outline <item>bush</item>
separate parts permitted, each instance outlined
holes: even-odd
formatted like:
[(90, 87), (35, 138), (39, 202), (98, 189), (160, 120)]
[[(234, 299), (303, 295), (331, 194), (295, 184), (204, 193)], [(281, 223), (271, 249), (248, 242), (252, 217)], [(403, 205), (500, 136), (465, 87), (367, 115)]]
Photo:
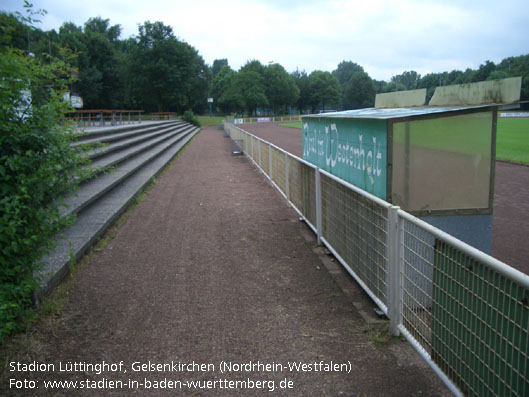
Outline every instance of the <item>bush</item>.
[(201, 125), (199, 121), (191, 110), (187, 110), (182, 117), (182, 121), (183, 120), (187, 122), (198, 127), (201, 127)]
[(72, 192), (77, 186), (76, 179), (80, 173), (80, 165), (85, 162), (80, 152), (69, 146), (74, 134), (65, 127), (59, 125), (57, 121), (69, 107), (62, 99), (63, 90), (69, 81), (70, 72), (66, 64), (58, 61), (41, 63), (37, 60), (17, 50), (5, 47), (0, 50), (0, 143), (0, 342), (6, 334), (21, 328), (32, 306), (32, 293), (38, 285), (34, 275), (39, 261), (47, 250), (51, 248), (55, 236), (70, 220), (60, 218), (59, 209), (62, 196)]

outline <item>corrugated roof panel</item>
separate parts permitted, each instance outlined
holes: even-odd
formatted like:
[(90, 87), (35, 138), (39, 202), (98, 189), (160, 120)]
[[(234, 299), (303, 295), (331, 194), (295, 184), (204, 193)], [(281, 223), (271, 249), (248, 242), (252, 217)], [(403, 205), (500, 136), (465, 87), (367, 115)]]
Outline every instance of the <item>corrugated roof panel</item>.
[(439, 107), (422, 107), (400, 108), (369, 108), (336, 112), (304, 116), (307, 118), (338, 118), (387, 119), (410, 117), (415, 117), (427, 115), (436, 114), (480, 108), (485, 108), (491, 105), (478, 105), (476, 106), (461, 106)]

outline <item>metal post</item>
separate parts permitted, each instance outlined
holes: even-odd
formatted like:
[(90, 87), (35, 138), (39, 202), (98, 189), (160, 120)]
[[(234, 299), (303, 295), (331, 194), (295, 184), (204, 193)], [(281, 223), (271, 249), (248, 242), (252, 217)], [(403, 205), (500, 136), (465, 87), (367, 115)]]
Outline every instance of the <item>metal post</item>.
[(285, 192), (287, 199), (287, 201), (290, 201), (289, 188), (289, 162), (288, 155), (285, 151)]
[(398, 325), (402, 323), (402, 272), (401, 249), (403, 245), (403, 232), (404, 234), (403, 224), (398, 215), (399, 207), (393, 206), (388, 209), (388, 255), (387, 282), (387, 296), (388, 316), (390, 320), (390, 332), (397, 337), (400, 333)]
[(269, 178), (271, 182), (273, 180), (273, 176), (272, 169), (273, 169), (272, 165), (272, 147), (269, 147)]
[(258, 144), (258, 155), (259, 167), (262, 168), (261, 155), (261, 142), (259, 139)]
[(320, 169), (316, 167), (315, 172), (315, 191), (316, 219), (317, 241), (317, 245), (321, 245), (322, 229), (322, 214), (321, 191), (321, 180)]

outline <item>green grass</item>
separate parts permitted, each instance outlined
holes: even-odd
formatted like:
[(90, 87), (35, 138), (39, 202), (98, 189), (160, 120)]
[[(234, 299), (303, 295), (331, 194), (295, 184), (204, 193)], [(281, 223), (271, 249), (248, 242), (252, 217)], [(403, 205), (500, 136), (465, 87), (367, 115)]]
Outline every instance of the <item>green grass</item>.
[(302, 129), (302, 122), (300, 121), (296, 122), (294, 122), (282, 123), (280, 124), (281, 126), (295, 128)]
[(498, 118), (496, 154), (497, 159), (506, 161), (529, 164), (529, 118)]
[(207, 116), (196, 116), (196, 117), (199, 121), (202, 127), (212, 126), (216, 126), (220, 125), (225, 118), (226, 117), (216, 116), (211, 117)]

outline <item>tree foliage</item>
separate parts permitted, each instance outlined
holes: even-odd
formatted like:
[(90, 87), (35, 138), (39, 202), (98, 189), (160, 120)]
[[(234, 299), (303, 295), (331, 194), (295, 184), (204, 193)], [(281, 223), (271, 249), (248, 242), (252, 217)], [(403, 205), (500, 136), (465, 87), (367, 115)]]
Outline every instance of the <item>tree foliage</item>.
[(216, 104), (224, 114), (229, 114), (233, 111), (240, 111), (243, 107), (243, 101), (241, 93), (236, 88), (234, 84), (235, 82), (235, 73), (228, 65), (224, 65), (213, 79), (212, 88), (212, 95)]
[(256, 113), (257, 108), (267, 107), (269, 103), (266, 95), (265, 78), (259, 73), (250, 69), (245, 70), (241, 69), (234, 77), (232, 90), (240, 93), (241, 103), (244, 108), (247, 109), (249, 115), (257, 114)]
[(80, 174), (84, 160), (79, 152), (69, 146), (71, 134), (57, 122), (68, 108), (62, 97), (71, 76), (70, 66), (59, 60), (44, 61), (8, 46), (1, 46), (0, 51), (0, 152), (0, 272), (0, 339), (20, 326), (32, 303), (32, 293), (37, 284), (34, 276), (38, 261), (51, 246), (58, 231), (68, 223), (68, 219), (60, 218), (59, 211), (61, 196), (74, 190), (77, 186), (76, 179)]
[(223, 67), (228, 66), (228, 60), (225, 58), (221, 59), (215, 59), (211, 68), (212, 77), (215, 78), (222, 69)]
[(139, 35), (136, 39), (129, 42), (130, 50), (128, 59), (129, 71), (128, 77), (131, 82), (131, 89), (133, 101), (146, 110), (167, 111), (171, 110), (181, 112), (187, 109), (195, 109), (206, 102), (208, 79), (208, 74), (203, 60), (192, 46), (177, 39), (172, 32), (172, 28), (160, 22), (147, 22), (139, 26)]
[(350, 104), (351, 109), (359, 108), (372, 107), (374, 104), (376, 92), (374, 82), (365, 71), (356, 71), (351, 77), (345, 86), (344, 99), (344, 103)]
[(314, 71), (309, 76), (309, 85), (311, 92), (311, 102), (312, 112), (315, 113), (317, 109), (324, 111), (331, 106), (336, 107), (341, 101), (342, 96), (340, 86), (338, 80), (330, 72), (318, 71)]
[(274, 64), (267, 66), (264, 72), (266, 88), (266, 95), (270, 106), (275, 114), (280, 114), (282, 109), (287, 113), (289, 106), (294, 106), (298, 100), (300, 91), (293, 77), (279, 64)]
[(301, 71), (297, 70), (291, 74), (299, 90), (299, 96), (296, 102), (296, 106), (300, 115), (305, 111), (311, 107), (311, 92), (309, 76), (307, 74), (305, 70)]
[[(230, 70), (227, 58), (215, 59), (209, 68), (195, 48), (175, 37), (172, 28), (160, 22), (145, 22), (139, 25), (138, 35), (124, 40), (120, 38), (121, 28), (100, 17), (90, 18), (82, 27), (66, 21), (57, 32), (52, 30), (45, 32), (30, 26), (19, 16), (0, 12), (0, 45), (7, 43), (12, 47), (33, 53), (41, 60), (57, 57), (68, 58), (61, 48), (66, 48), (75, 56), (70, 64), (78, 70), (78, 81), (71, 86), (71, 91), (82, 96), (86, 108), (139, 108), (149, 111), (170, 110), (180, 112), (190, 109), (197, 113), (206, 111), (208, 97), (213, 97), (215, 106), (222, 112), (259, 112), (273, 113), (288, 112), (294, 105), (301, 113), (331, 106), (340, 110), (373, 105), (373, 88), (376, 93), (426, 88), (428, 100), (437, 86), (467, 83), (522, 75), (522, 100), (529, 100), (529, 55), (507, 58), (498, 64), (487, 60), (476, 69), (456, 70), (421, 75), (412, 69), (393, 76), (389, 81), (374, 81), (359, 64), (350, 60), (341, 61), (331, 73), (338, 83), (340, 99), (336, 101), (335, 80), (323, 76), (317, 71), (311, 73), (296, 71), (289, 75), (280, 64), (263, 65), (259, 60), (251, 59), (237, 71)], [(247, 87), (246, 82), (253, 79), (257, 80), (257, 87)], [(258, 73), (264, 81), (251, 75), (244, 75), (248, 72)], [(245, 91), (238, 91), (238, 87), (243, 87)], [(261, 88), (264, 83), (264, 97)]]
[(416, 71), (406, 71), (399, 75), (396, 75), (391, 78), (391, 82), (396, 84), (400, 84), (406, 90), (413, 90), (417, 88), (421, 77)]

